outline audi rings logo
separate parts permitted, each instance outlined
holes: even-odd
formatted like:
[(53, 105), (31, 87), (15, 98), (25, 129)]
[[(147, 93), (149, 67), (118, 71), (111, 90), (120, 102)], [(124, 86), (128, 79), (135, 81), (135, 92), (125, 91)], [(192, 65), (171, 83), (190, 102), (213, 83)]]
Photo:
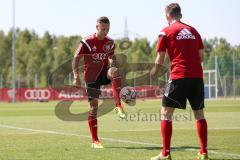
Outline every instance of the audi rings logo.
[(27, 100), (37, 100), (41, 99), (39, 100), (45, 99), (49, 99), (51, 95), (50, 91), (46, 89), (29, 89), (25, 91), (24, 95)]

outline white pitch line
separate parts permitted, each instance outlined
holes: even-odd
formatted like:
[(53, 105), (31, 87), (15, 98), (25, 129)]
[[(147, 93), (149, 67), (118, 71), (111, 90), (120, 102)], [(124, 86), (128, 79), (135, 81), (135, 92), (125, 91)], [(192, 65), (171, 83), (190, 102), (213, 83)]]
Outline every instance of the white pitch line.
[[(92, 138), (89, 136), (83, 135), (71, 133), (67, 133), (54, 131), (38, 129), (25, 128), (13, 126), (8, 125), (4, 125), (0, 124), (0, 127), (3, 128), (14, 129), (18, 130), (22, 130), (26, 131), (35, 132), (51, 134), (61, 135), (68, 136), (74, 136), (88, 138)], [(152, 146), (156, 146), (160, 147), (160, 144), (144, 142), (134, 141), (129, 140), (125, 140), (110, 138), (100, 138), (103, 140), (114, 142), (124, 143), (131, 144), (145, 145)], [(209, 153), (215, 154), (219, 154), (227, 156), (240, 157), (240, 154), (235, 154), (220, 152), (213, 151), (209, 150)], [(198, 149), (186, 149), (188, 148), (182, 150), (191, 151), (198, 151)]]
[[(140, 132), (155, 131), (159, 131), (159, 129), (134, 129), (130, 130), (132, 129), (128, 130), (123, 130), (120, 129), (116, 130), (111, 130), (108, 132), (112, 131), (110, 132)], [(237, 128), (233, 127), (235, 128), (208, 128), (208, 130), (239, 130), (240, 128), (236, 127)], [(174, 129), (181, 130), (196, 130), (193, 128), (176, 128)]]
[[(22, 133), (6, 133), (6, 135), (28, 135), (39, 134), (39, 132), (34, 132), (36, 133), (32, 132), (24, 132)], [(0, 136), (4, 134), (5, 133), (0, 133)]]
[(20, 130), (28, 131), (33, 132), (45, 133), (52, 134), (62, 135), (69, 136), (75, 136), (87, 138), (92, 138), (89, 136), (76, 134), (70, 133), (66, 133), (53, 131), (47, 130), (36, 129), (24, 128), (18, 127), (7, 125), (0, 125), (1, 128), (6, 128)]

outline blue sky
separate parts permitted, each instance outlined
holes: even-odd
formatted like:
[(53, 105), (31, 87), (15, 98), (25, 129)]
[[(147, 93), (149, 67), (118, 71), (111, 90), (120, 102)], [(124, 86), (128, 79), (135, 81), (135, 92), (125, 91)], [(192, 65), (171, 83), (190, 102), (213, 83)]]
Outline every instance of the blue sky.
[[(156, 40), (158, 32), (167, 25), (164, 13), (164, 9), (166, 5), (172, 2), (177, 2), (181, 5), (183, 16), (182, 21), (195, 27), (199, 31), (203, 38), (224, 37), (233, 45), (240, 44), (240, 0), (234, 0), (221, 1), (217, 0), (177, 0), (173, 1), (165, 0), (102, 0), (16, 0), (16, 26), (22, 28), (34, 29), (40, 36), (46, 31), (56, 35), (79, 35), (86, 36), (95, 32), (95, 24), (97, 17), (104, 15), (109, 16), (111, 23), (111, 29), (109, 34), (114, 38), (119, 37), (123, 33), (125, 17), (127, 17), (128, 23), (128, 29), (131, 36), (136, 34), (140, 37), (147, 37), (152, 42)], [(12, 25), (12, 0), (0, 0), (0, 30), (8, 31)]]

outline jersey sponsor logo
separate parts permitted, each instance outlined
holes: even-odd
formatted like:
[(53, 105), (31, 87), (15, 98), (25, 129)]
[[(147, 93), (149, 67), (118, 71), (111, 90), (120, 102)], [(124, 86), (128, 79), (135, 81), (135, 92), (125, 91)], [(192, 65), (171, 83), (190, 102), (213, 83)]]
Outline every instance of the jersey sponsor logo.
[(185, 28), (181, 30), (178, 34), (176, 38), (177, 40), (188, 39), (195, 39), (195, 36), (187, 29)]
[(45, 99), (49, 99), (51, 95), (51, 92), (49, 90), (45, 89), (27, 89), (24, 94), (24, 97), (28, 100), (34, 100)]
[(112, 41), (108, 41), (110, 42), (105, 43), (103, 47), (103, 51), (109, 53), (109, 52), (113, 52), (114, 50), (114, 42)]
[(92, 56), (93, 59), (99, 61), (104, 60), (108, 58), (107, 53), (94, 53)]

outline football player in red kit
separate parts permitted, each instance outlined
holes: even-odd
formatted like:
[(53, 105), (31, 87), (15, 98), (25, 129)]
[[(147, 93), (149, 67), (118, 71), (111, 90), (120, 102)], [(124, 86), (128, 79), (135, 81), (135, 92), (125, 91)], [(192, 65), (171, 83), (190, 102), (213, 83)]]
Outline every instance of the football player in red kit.
[(117, 67), (116, 69), (116, 58), (114, 54), (115, 45), (113, 40), (107, 36), (110, 26), (110, 22), (108, 18), (103, 16), (97, 19), (97, 23), (96, 26), (97, 32), (81, 40), (78, 48), (75, 53), (72, 63), (74, 77), (73, 86), (80, 86), (79, 73), (79, 61), (82, 56), (84, 59), (84, 79), (86, 83), (86, 90), (90, 107), (88, 118), (88, 122), (92, 138), (92, 148), (103, 148), (99, 140), (98, 136), (97, 127), (98, 129), (97, 122), (98, 98), (101, 93), (100, 89), (101, 85), (105, 85), (112, 84), (112, 90), (116, 107), (115, 109), (117, 113), (120, 118), (126, 118), (126, 115), (124, 111), (123, 106), (121, 103), (120, 96), (119, 94), (121, 89), (121, 78), (119, 72)]
[(164, 64), (165, 54), (167, 53), (169, 57), (171, 64), (170, 78), (162, 100), (161, 119), (161, 128), (163, 148), (161, 153), (157, 156), (150, 159), (153, 160), (171, 160), (170, 148), (172, 132), (172, 116), (175, 108), (184, 109), (186, 108), (186, 101), (188, 100), (190, 104), (194, 114), (196, 121), (196, 126), (199, 139), (200, 146), (200, 150), (197, 157), (198, 160), (208, 160), (207, 141), (207, 124), (206, 120), (204, 116), (204, 93), (203, 70), (201, 64), (203, 58), (202, 51), (203, 47), (203, 43), (201, 38), (197, 30), (190, 26), (181, 22), (180, 20), (182, 16), (181, 11), (180, 5), (176, 3), (172, 3), (167, 6), (165, 10), (166, 16), (169, 26), (165, 28), (160, 32), (158, 41), (157, 46), (157, 57), (155, 61), (155, 65), (151, 71), (150, 74), (154, 79), (159, 71), (160, 66)]

